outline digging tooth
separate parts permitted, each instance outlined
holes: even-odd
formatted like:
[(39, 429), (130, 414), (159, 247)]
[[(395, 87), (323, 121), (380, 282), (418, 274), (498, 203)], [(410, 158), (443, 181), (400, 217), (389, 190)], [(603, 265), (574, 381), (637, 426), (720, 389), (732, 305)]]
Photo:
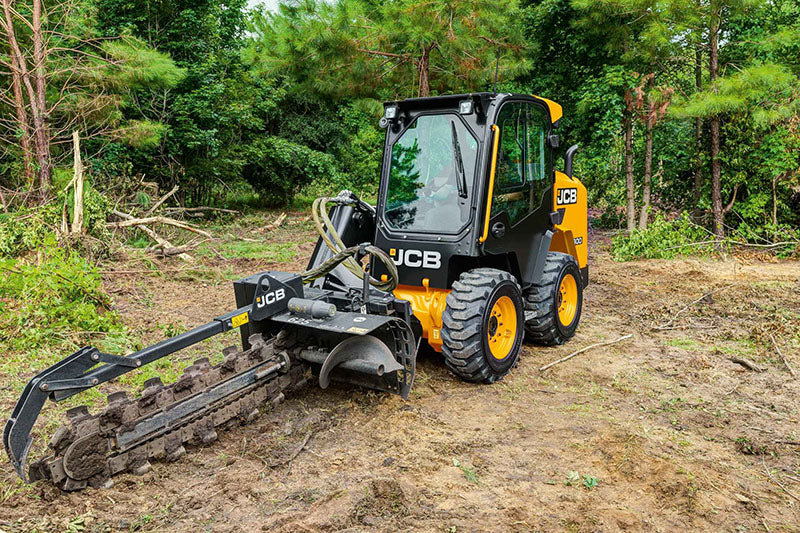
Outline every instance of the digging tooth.
[(116, 403), (122, 403), (128, 399), (127, 393), (124, 391), (118, 391), (112, 393), (107, 396), (107, 403), (110, 405)]
[(46, 459), (43, 459), (38, 461), (34, 462), (29, 466), (28, 476), (30, 483), (43, 479), (50, 479), (50, 472), (48, 466), (47, 468)]
[(221, 365), (220, 364), (220, 369), (223, 374), (229, 374), (235, 372), (236, 368), (236, 362), (238, 358), (234, 355), (228, 355), (225, 359)]
[(64, 450), (71, 444), (74, 439), (74, 431), (68, 426), (62, 425), (55, 431), (48, 444), (49, 447), (58, 453), (62, 452)]
[(145, 475), (152, 470), (152, 466), (150, 462), (146, 460), (145, 462), (135, 467), (131, 470), (132, 474), (139, 476)]
[(160, 377), (154, 377), (145, 381), (143, 389), (143, 395), (149, 391), (154, 392), (161, 389), (164, 386)]
[(67, 477), (64, 482), (62, 489), (68, 492), (74, 491), (81, 490), (87, 487), (88, 483), (86, 480), (75, 480), (71, 478)]
[(106, 476), (102, 475), (97, 475), (99, 476), (94, 476), (88, 480), (88, 483), (92, 488), (99, 489), (101, 488), (106, 489), (113, 487), (114, 483), (111, 479)]
[(68, 419), (74, 427), (82, 421), (90, 416), (90, 414), (87, 406), (79, 406), (67, 410), (66, 415)]
[(186, 448), (182, 445), (177, 448), (173, 450), (165, 455), (165, 460), (168, 462), (174, 462), (180, 459), (182, 456), (186, 454)]
[(238, 350), (236, 346), (228, 346), (222, 350), (222, 355), (226, 358), (230, 357), (231, 356), (235, 356), (238, 352)]
[(217, 439), (217, 434), (214, 428), (213, 423), (209, 420), (197, 426), (195, 430), (195, 436), (202, 444), (207, 445), (213, 442)]

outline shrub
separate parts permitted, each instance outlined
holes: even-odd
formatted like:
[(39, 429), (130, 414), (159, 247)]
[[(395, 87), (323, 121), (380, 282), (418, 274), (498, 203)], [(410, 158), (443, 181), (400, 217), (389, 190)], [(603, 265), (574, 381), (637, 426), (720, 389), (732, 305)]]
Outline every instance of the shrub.
[(78, 253), (59, 247), (52, 232), (41, 241), (40, 253), (27, 259), (0, 259), (0, 332), (0, 344), (8, 350), (28, 350), (71, 342), (77, 345), (88, 336), (108, 334), (112, 337), (123, 335), (124, 331), (115, 313), (110, 310), (110, 299), (102, 289), (100, 276), (96, 268), (87, 263)]
[(713, 243), (704, 243), (712, 239), (704, 229), (691, 222), (687, 213), (683, 213), (680, 218), (668, 222), (660, 212), (645, 230), (636, 229), (629, 235), (622, 235), (615, 237), (612, 241), (612, 253), (615, 260), (625, 261), (643, 258), (651, 259), (662, 258), (673, 258), (680, 255), (710, 253), (713, 249)]

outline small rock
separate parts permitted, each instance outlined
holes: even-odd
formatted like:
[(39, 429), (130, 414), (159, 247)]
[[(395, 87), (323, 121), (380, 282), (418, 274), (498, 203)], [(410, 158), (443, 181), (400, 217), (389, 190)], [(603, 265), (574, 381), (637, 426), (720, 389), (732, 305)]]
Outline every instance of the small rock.
[(395, 458), (394, 458), (390, 456), (388, 457), (386, 457), (383, 461), (383, 466), (388, 466), (392, 465), (395, 461)]

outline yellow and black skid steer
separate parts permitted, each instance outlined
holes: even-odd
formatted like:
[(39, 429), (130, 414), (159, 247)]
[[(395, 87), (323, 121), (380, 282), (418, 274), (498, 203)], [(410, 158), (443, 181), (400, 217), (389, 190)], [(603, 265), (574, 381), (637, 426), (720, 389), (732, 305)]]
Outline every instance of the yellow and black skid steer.
[[(207, 444), (217, 439), (217, 430), (234, 423), (248, 423), (264, 408), (282, 401), (287, 393), (314, 379), (325, 389), (334, 380), (401, 395), (407, 400), (414, 380), (416, 354), (423, 339), (456, 375), (467, 381), (491, 383), (504, 377), (517, 363), (524, 339), (542, 345), (558, 345), (572, 338), (578, 326), (588, 277), (586, 188), (571, 174), (575, 145), (566, 151), (564, 172), (553, 170), (562, 107), (547, 99), (529, 95), (477, 93), (386, 102), (380, 123), (386, 134), (377, 206), (370, 206), (348, 191), (313, 202), (312, 216), (320, 237), (305, 273), (261, 272), (234, 282), (236, 309), (189, 331), (126, 356), (112, 355), (87, 346), (33, 377), (27, 385), (3, 430), (3, 445), (19, 476), (28, 481), (47, 479), (65, 491), (110, 484), (115, 473), (144, 473), (152, 467), (151, 460), (179, 460), (189, 445)], [(85, 407), (69, 409), (66, 423), (49, 439), (50, 454), (27, 466), (33, 427), (47, 399), (59, 402), (218, 334), (239, 327), (243, 346), (225, 349), (223, 362), (212, 366), (206, 358), (194, 362), (175, 383), (164, 385), (158, 377), (147, 381), (136, 398), (120, 391), (109, 394), (107, 406), (94, 414)]]

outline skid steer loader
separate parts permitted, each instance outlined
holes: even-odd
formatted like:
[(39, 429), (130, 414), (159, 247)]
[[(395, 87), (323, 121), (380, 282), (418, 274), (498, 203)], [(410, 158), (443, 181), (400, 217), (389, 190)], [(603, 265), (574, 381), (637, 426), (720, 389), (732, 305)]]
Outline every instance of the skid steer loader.
[[(5, 450), (23, 480), (47, 479), (66, 491), (108, 485), (113, 475), (123, 472), (145, 473), (153, 460), (175, 461), (185, 453), (187, 445), (212, 443), (221, 427), (249, 421), (314, 376), (322, 388), (337, 380), (408, 397), (414, 379), (416, 355), (423, 339), (456, 375), (467, 381), (489, 383), (499, 380), (516, 365), (524, 338), (542, 345), (559, 345), (574, 336), (581, 314), (583, 289), (587, 283), (587, 190), (571, 173), (576, 146), (566, 151), (564, 172), (553, 169), (561, 107), (548, 99), (524, 95), (481, 93), (410, 99), (386, 103), (380, 125), (387, 130), (378, 199), (374, 208), (345, 190), (336, 197), (316, 200), (311, 213), (320, 237), (305, 273), (261, 272), (233, 283), (237, 309), (184, 333), (123, 357), (84, 347), (34, 377), (25, 388), (2, 433)], [(93, 414), (85, 406), (67, 410), (67, 423), (56, 430), (49, 442), (50, 453), (26, 467), (35, 423), (47, 399), (59, 402), (218, 334), (239, 327), (243, 346), (224, 349), (222, 362), (213, 366), (206, 358), (194, 362), (175, 383), (164, 385), (157, 377), (146, 382), (139, 396), (131, 399), (122, 391), (109, 393), (107, 406)]]

